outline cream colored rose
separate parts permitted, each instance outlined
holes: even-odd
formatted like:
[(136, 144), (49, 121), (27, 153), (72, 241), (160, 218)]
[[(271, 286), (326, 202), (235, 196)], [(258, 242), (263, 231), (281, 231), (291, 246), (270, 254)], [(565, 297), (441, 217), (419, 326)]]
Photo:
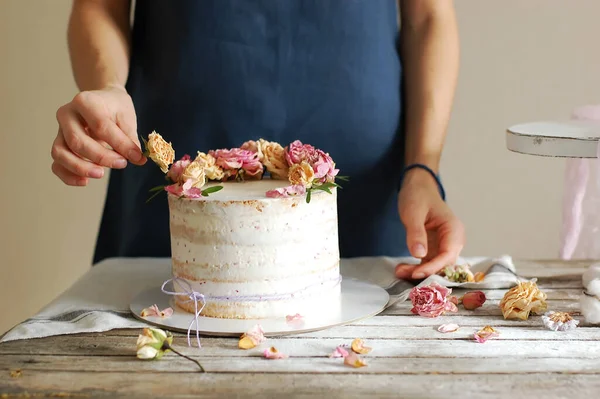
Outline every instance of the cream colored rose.
[(163, 173), (168, 173), (169, 165), (173, 163), (175, 155), (174, 151), (171, 144), (166, 142), (161, 135), (154, 131), (148, 136), (147, 147), (148, 153), (148, 157), (154, 161), (160, 168)]
[(311, 187), (312, 183), (314, 179), (314, 173), (313, 169), (309, 163), (303, 161), (299, 164), (295, 164), (290, 167), (288, 176), (289, 180), (292, 185), (301, 185), (308, 188)]
[(202, 164), (193, 160), (186, 168), (181, 175), (181, 179), (183, 183), (190, 179), (192, 180), (192, 187), (201, 188), (206, 184), (206, 178), (204, 168)]
[(285, 150), (279, 143), (267, 141), (263, 139), (259, 139), (258, 144), (258, 155), (260, 160), (270, 173), (273, 179), (286, 179), (288, 176), (289, 167), (285, 155)]
[(197, 162), (203, 165), (205, 175), (208, 179), (213, 180), (222, 180), (224, 177), (224, 172), (222, 168), (216, 165), (216, 159), (212, 155), (201, 152), (199, 152), (194, 162)]
[(546, 304), (547, 295), (540, 290), (534, 280), (527, 282), (519, 282), (518, 285), (507, 291), (499, 305), (505, 319), (516, 319), (527, 320), (531, 311), (535, 314), (543, 314), (547, 309), (547, 302)]

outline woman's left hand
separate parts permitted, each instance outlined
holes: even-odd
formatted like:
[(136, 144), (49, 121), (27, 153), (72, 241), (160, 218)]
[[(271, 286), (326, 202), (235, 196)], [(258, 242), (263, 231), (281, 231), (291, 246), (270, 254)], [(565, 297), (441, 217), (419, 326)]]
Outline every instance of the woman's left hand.
[(436, 182), (428, 172), (420, 169), (411, 169), (406, 175), (403, 181), (398, 200), (398, 206), (400, 218), (406, 229), (408, 248), (412, 256), (421, 260), (420, 265), (399, 264), (396, 268), (396, 277), (403, 279), (422, 279), (438, 272), (446, 266), (454, 265), (465, 243), (465, 234), (463, 224), (454, 214), (441, 197)]

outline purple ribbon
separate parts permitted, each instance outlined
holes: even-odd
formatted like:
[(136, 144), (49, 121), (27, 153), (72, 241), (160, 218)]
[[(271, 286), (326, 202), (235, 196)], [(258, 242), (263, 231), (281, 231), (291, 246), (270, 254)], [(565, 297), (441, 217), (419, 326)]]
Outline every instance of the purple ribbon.
[[(161, 291), (166, 294), (177, 296), (185, 296), (189, 298), (185, 303), (194, 302), (195, 310), (195, 316), (189, 325), (187, 334), (188, 346), (191, 346), (191, 341), (190, 336), (192, 327), (195, 322), (196, 336), (198, 348), (201, 348), (199, 333), (199, 323), (198, 319), (202, 311), (206, 305), (206, 303), (204, 295), (193, 290), (190, 284), (185, 280), (177, 278), (173, 278), (166, 281), (162, 284)], [(184, 290), (183, 292), (169, 291), (164, 288), (169, 282), (173, 282), (174, 287), (177, 281)], [(201, 302), (201, 307), (198, 309), (198, 302)]]

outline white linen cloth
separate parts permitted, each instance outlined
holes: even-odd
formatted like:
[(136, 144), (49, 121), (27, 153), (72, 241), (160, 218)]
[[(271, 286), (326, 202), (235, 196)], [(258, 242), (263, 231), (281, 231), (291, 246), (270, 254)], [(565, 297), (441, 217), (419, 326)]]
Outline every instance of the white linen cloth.
[[(160, 287), (163, 282), (170, 278), (170, 258), (114, 258), (102, 261), (93, 267), (69, 288), (33, 317), (14, 327), (1, 338), (0, 342), (44, 337), (67, 334), (108, 331), (113, 329), (134, 328), (142, 328), (148, 325), (134, 318), (129, 311), (130, 302), (140, 292), (153, 287)], [(394, 274), (394, 268), (400, 261), (415, 263), (414, 259), (406, 258), (371, 257), (363, 258), (342, 259), (340, 264), (342, 276), (372, 282), (387, 290), (390, 296), (389, 306), (398, 301), (405, 301), (413, 284), (397, 279)], [(469, 262), (472, 272), (487, 272), (485, 280), (480, 283), (453, 283), (440, 276), (431, 276), (418, 285), (426, 285), (433, 281), (448, 286), (460, 286), (470, 289), (494, 289), (511, 287), (519, 281), (511, 257), (505, 256), (498, 258), (460, 258), (459, 263)]]

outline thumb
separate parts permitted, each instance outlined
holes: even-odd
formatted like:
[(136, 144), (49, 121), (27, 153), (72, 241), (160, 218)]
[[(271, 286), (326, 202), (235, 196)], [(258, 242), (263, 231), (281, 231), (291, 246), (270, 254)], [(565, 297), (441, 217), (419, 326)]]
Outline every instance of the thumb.
[(427, 235), (425, 227), (425, 223), (427, 214), (427, 208), (422, 206), (416, 205), (418, 206), (407, 206), (401, 213), (401, 218), (406, 231), (407, 241), (407, 245), (411, 255), (416, 258), (421, 259), (425, 257), (428, 251), (427, 244)]

